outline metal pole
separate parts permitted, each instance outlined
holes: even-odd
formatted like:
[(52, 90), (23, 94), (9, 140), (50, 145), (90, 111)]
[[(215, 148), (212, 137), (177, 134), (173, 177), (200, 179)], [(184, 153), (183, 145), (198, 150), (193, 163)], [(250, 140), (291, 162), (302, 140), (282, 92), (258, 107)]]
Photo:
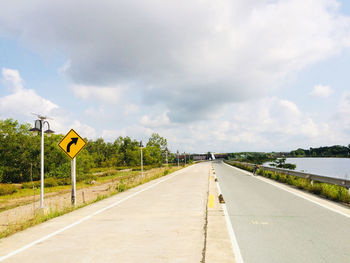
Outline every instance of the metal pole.
[(179, 167), (179, 151), (177, 151), (177, 161)]
[(71, 202), (74, 207), (76, 204), (76, 158), (75, 158), (71, 160), (71, 187), (72, 185), (71, 194)]
[(143, 148), (141, 145), (141, 176), (143, 179), (143, 155), (142, 148)]
[(44, 141), (43, 120), (39, 120), (41, 121), (41, 182), (40, 199), (40, 207), (41, 209), (44, 208)]
[(168, 166), (168, 150), (166, 148), (166, 166)]

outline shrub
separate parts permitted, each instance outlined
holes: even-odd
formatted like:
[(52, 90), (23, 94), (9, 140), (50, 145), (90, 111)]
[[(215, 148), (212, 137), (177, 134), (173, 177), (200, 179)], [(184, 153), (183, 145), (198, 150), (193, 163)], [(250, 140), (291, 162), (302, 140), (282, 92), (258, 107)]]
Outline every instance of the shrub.
[(44, 186), (47, 187), (53, 187), (58, 186), (58, 184), (57, 179), (53, 177), (50, 177), (44, 180)]
[(17, 190), (16, 186), (9, 184), (1, 184), (0, 187), (0, 195), (3, 195), (12, 194), (16, 192), (17, 192)]
[[(26, 182), (24, 183), (23, 183), (21, 187), (24, 189), (29, 188), (33, 188), (34, 181), (33, 183), (31, 182)], [(35, 188), (35, 185), (34, 186)]]
[(119, 183), (121, 184), (118, 184), (116, 189), (118, 192), (122, 192), (126, 190), (127, 187), (126, 186), (124, 183)]

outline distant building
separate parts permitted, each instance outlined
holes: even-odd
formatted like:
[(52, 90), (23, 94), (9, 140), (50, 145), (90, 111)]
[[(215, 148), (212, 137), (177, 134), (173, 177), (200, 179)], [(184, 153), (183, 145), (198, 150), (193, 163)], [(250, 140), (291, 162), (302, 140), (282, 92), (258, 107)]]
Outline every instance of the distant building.
[(208, 155), (206, 154), (193, 154), (192, 157), (194, 161), (208, 160)]

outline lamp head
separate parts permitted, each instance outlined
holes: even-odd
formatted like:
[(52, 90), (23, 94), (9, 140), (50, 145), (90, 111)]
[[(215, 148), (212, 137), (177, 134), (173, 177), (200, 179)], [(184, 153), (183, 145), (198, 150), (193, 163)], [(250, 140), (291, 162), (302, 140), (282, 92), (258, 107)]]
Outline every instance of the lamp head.
[(55, 131), (49, 129), (47, 130), (43, 133), (47, 134), (48, 137), (52, 137), (51, 136), (54, 132)]
[(36, 129), (37, 128), (33, 128), (28, 131), (31, 131), (34, 136), (38, 135), (38, 134), (40, 130)]
[(34, 128), (30, 129), (31, 130), (28, 130), (32, 132), (34, 136), (39, 135), (37, 134), (41, 131), (42, 125), (41, 120), (36, 120), (35, 123)]

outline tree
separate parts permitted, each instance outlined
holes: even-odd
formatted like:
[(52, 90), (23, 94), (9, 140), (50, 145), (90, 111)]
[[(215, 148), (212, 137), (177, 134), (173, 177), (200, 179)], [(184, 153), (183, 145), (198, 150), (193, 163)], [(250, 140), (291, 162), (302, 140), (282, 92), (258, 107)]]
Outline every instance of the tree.
[(162, 137), (157, 133), (153, 133), (149, 139), (147, 146), (154, 146), (160, 149), (161, 149), (162, 153), (167, 147), (167, 139), (166, 139)]
[(285, 163), (286, 159), (285, 157), (281, 157), (283, 158), (279, 158), (274, 161), (269, 165), (279, 168), (283, 168), (293, 170), (297, 167), (295, 166), (297, 165), (289, 163)]

